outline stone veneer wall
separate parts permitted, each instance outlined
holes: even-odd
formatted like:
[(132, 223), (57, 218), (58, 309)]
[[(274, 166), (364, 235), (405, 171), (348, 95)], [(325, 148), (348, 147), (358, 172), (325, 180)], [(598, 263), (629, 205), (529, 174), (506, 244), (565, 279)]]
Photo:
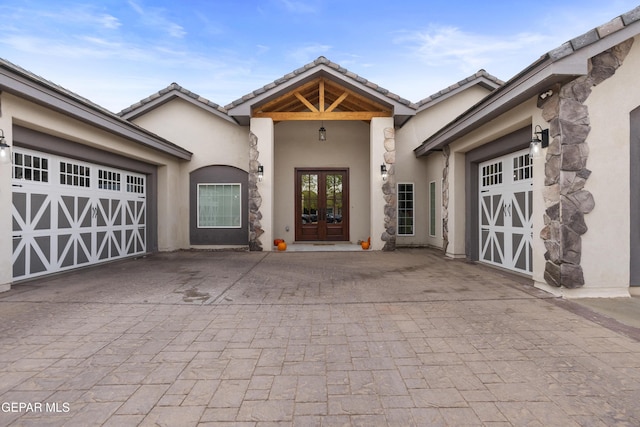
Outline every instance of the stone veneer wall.
[(256, 135), (251, 132), (250, 134), (248, 187), (249, 207), (249, 251), (263, 251), (263, 246), (260, 237), (264, 232), (261, 225), (262, 215), (260, 211), (262, 200), (261, 196), (258, 190), (257, 184), (258, 180), (259, 152), (257, 148), (258, 139)]
[(549, 285), (557, 287), (576, 288), (583, 286), (585, 282), (581, 264), (581, 237), (588, 229), (583, 216), (592, 211), (595, 206), (593, 195), (584, 187), (591, 173), (586, 167), (589, 151), (586, 140), (591, 128), (588, 109), (584, 103), (595, 86), (614, 75), (616, 69), (621, 66), (633, 43), (632, 38), (590, 59), (588, 74), (554, 89), (554, 94), (538, 106), (543, 109), (542, 116), (550, 125), (550, 136), (551, 140), (547, 153), (545, 167), (545, 186), (543, 193), (545, 204), (544, 227), (541, 231), (540, 237), (544, 240), (546, 250), (544, 278)]
[(449, 168), (450, 146), (443, 147), (444, 166), (443, 170), (442, 191), (442, 210), (441, 208), (442, 224), (443, 252), (446, 254), (449, 242), (448, 235), (448, 216), (449, 194)]
[(385, 163), (389, 165), (387, 173), (387, 178), (382, 187), (385, 202), (384, 211), (384, 226), (385, 230), (380, 238), (385, 242), (382, 251), (394, 251), (396, 247), (397, 213), (397, 197), (395, 171), (395, 130), (392, 128), (384, 128), (384, 149), (385, 147), (384, 159)]

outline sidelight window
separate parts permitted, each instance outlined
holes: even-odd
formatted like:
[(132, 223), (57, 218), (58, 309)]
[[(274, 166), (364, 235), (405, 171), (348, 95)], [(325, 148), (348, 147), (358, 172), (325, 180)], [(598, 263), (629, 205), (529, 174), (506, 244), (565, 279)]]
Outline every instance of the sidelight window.
[(398, 207), (398, 236), (409, 236), (414, 235), (414, 187), (412, 183), (400, 183), (397, 185)]

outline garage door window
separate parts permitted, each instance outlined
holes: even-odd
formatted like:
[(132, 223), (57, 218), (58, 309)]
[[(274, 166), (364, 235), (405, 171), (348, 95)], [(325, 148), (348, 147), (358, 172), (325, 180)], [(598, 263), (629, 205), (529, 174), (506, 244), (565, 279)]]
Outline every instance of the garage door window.
[(98, 172), (98, 188), (100, 189), (116, 191), (120, 191), (120, 186), (121, 174), (117, 172), (107, 170), (99, 169)]
[(241, 228), (241, 184), (198, 184), (198, 228)]
[(49, 166), (49, 162), (47, 158), (28, 154), (19, 153), (15, 152), (14, 155), (14, 178), (17, 179), (40, 182), (48, 182)]
[(498, 162), (483, 166), (481, 172), (482, 186), (485, 187), (502, 184), (503, 180), (503, 176), (502, 171), (503, 166), (502, 162)]
[(514, 182), (519, 181), (528, 180), (532, 178), (533, 174), (533, 168), (531, 156), (526, 154), (513, 158), (513, 171)]
[(90, 187), (90, 167), (66, 162), (60, 162), (60, 183), (64, 185), (70, 185), (78, 187)]
[(144, 185), (144, 178), (137, 176), (127, 175), (127, 192), (132, 193), (142, 194), (145, 192)]

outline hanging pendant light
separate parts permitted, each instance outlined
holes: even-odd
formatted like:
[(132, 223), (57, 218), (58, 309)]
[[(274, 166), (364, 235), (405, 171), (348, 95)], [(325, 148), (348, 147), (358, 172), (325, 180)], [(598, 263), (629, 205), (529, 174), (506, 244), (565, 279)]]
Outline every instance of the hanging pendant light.
[(326, 141), (326, 130), (323, 125), (323, 121), (320, 127), (318, 133), (319, 131), (319, 141)]

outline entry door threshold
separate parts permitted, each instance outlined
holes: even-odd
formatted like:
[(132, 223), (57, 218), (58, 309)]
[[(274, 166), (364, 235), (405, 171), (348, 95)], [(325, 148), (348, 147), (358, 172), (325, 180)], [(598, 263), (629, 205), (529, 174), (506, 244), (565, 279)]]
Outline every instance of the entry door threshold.
[(362, 251), (361, 245), (348, 242), (301, 242), (299, 243), (288, 244), (287, 251), (296, 252), (314, 252), (333, 251), (337, 252), (352, 251)]

